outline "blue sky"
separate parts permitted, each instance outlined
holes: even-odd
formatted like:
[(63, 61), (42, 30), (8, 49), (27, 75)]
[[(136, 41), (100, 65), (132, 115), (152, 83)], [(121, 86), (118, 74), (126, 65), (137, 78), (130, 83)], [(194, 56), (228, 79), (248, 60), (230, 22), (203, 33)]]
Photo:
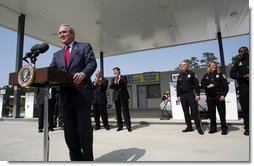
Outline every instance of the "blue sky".
[[(125, 54), (118, 56), (108, 57), (104, 59), (104, 73), (106, 77), (113, 75), (112, 70), (115, 66), (121, 67), (122, 74), (130, 74), (146, 72), (157, 71), (164, 71), (173, 70), (177, 67), (181, 60), (188, 59), (193, 56), (197, 57), (198, 59), (202, 59), (202, 54), (205, 52), (210, 52), (214, 53), (217, 58), (220, 58), (218, 44), (217, 40), (214, 40), (206, 42), (198, 43), (166, 48), (147, 51)], [(1, 58), (0, 65), (1, 71), (0, 88), (8, 84), (8, 77), (10, 72), (14, 72), (15, 70), (16, 47), (17, 33), (13, 31), (0, 27), (0, 36), (5, 40), (1, 40)], [(231, 58), (236, 55), (239, 47), (244, 46), (249, 47), (249, 35), (244, 36), (224, 39), (223, 42), (225, 59), (225, 63), (228, 64), (231, 62)], [(39, 56), (35, 67), (47, 67), (50, 63), (52, 59), (53, 53), (61, 49), (50, 45), (49, 50), (45, 53)], [(24, 44), (24, 53), (29, 51), (31, 47), (35, 44), (41, 43), (41, 41), (36, 40), (29, 37), (25, 37)], [(98, 58), (98, 60), (98, 71), (100, 66)]]

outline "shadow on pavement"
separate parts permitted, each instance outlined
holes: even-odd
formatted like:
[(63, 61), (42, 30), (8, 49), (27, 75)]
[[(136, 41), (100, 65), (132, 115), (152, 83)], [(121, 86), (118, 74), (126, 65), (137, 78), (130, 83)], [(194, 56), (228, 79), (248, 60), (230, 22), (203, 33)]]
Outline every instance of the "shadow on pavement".
[(121, 162), (132, 161), (136, 161), (141, 158), (145, 154), (145, 150), (144, 149), (134, 148), (127, 148), (129, 149), (124, 149), (116, 150), (99, 157), (95, 159), (95, 162)]

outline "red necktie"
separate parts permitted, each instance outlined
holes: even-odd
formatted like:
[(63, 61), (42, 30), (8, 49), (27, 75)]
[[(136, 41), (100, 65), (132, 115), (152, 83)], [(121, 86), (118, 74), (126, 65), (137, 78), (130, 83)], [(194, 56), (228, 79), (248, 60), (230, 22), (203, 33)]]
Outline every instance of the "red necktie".
[(70, 46), (68, 44), (65, 49), (64, 54), (66, 64), (67, 66), (70, 56), (70, 51), (69, 50)]

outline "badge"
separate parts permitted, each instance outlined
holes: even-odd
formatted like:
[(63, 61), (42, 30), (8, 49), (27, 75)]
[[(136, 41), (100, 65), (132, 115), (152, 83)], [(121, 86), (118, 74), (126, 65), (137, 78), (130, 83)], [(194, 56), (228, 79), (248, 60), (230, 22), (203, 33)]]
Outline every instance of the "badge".
[(33, 83), (35, 73), (34, 70), (34, 69), (31, 65), (27, 64), (28, 65), (23, 66), (20, 70), (18, 74), (18, 81), (21, 87), (26, 87)]
[(190, 76), (192, 75), (188, 74), (188, 78), (192, 77)]
[(240, 62), (239, 65), (240, 66), (243, 64)]
[(219, 75), (217, 73), (216, 78), (219, 78)]

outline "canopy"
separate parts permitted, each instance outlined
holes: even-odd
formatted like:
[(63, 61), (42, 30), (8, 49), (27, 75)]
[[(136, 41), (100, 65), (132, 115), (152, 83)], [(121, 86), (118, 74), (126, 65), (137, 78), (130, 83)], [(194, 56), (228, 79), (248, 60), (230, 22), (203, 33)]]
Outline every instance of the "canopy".
[(51, 44), (62, 47), (63, 45), (59, 42), (58, 33), (59, 25), (66, 23), (72, 25), (76, 32), (76, 41), (86, 41), (92, 44), (96, 57), (99, 57), (99, 52), (104, 52), (104, 56), (109, 56), (132, 52), (152, 49), (173, 46), (202, 41), (212, 40), (217, 38), (217, 32), (221, 32), (223, 38), (249, 34), (249, 4), (248, 0), (0, 0), (0, 25), (7, 28), (17, 31), (18, 23), (18, 17), (21, 13), (25, 15), (25, 34)]

